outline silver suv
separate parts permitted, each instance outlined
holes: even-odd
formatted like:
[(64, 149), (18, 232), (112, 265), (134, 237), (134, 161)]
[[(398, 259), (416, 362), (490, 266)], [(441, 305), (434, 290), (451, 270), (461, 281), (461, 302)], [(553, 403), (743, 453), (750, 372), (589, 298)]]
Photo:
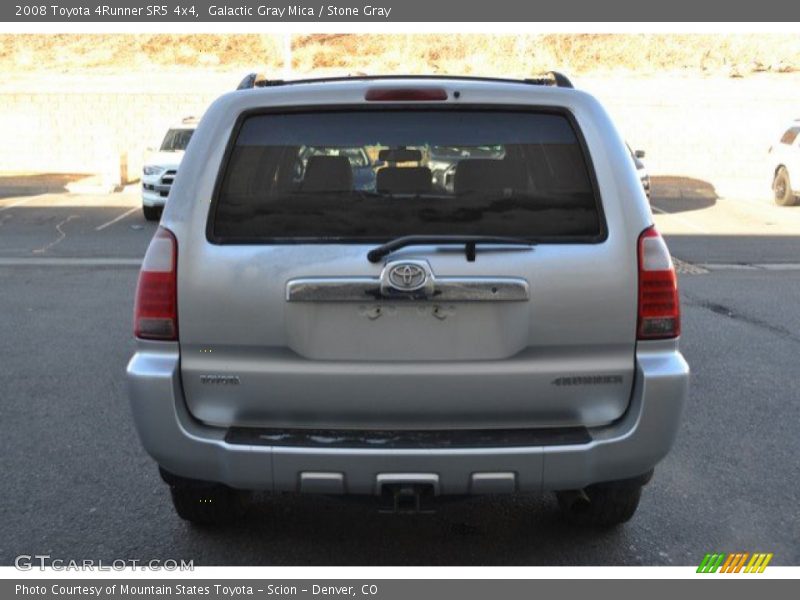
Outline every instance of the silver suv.
[[(567, 518), (594, 526), (626, 522), (637, 508), (641, 490), (675, 438), (688, 385), (688, 367), (678, 349), (680, 322), (676, 274), (626, 147), (600, 103), (556, 74), (526, 81), (445, 77), (388, 77), (269, 82), (224, 95), (211, 105), (198, 127), (142, 265), (135, 304), (136, 351), (127, 368), (133, 413), (142, 444), (160, 467), (180, 517), (196, 523), (221, 523), (240, 515), (245, 491), (377, 496), (389, 510), (418, 510), (437, 496), (555, 491)], [(441, 147), (454, 148), (452, 186), (435, 185), (431, 160)], [(357, 186), (346, 148), (364, 150), (374, 173), (368, 186)]]

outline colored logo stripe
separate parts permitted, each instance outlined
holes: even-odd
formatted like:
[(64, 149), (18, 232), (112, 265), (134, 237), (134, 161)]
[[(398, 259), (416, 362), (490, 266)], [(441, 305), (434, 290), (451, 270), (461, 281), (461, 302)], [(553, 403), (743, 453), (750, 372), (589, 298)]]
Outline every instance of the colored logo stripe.
[[(743, 571), (745, 573), (763, 573), (773, 556), (773, 553), (758, 553), (750, 554), (745, 552), (728, 554), (720, 553), (709, 553), (705, 555), (696, 572), (701, 573), (715, 573), (719, 570), (720, 573), (738, 573)], [(744, 565), (748, 559), (750, 559), (746, 566)]]
[(762, 573), (770, 561), (773, 555), (772, 553), (767, 554), (763, 553), (757, 553), (759, 554), (754, 554), (744, 571), (746, 573)]
[(723, 566), (721, 572), (726, 573), (738, 573), (741, 569), (748, 557), (750, 556), (749, 553), (736, 553), (728, 556), (728, 558)]
[(720, 566), (725, 558), (725, 554), (719, 554), (716, 553), (712, 554), (706, 554), (703, 560), (697, 570), (698, 573), (715, 573)]

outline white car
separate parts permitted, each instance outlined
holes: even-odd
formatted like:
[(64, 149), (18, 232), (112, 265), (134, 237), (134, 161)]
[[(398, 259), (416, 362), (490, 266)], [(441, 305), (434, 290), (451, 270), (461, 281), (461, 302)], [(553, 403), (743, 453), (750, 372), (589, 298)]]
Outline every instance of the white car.
[(778, 143), (769, 148), (773, 178), (772, 187), (776, 204), (783, 206), (791, 206), (797, 203), (800, 192), (800, 134), (800, 119), (795, 119), (787, 128)]
[(159, 219), (186, 148), (197, 126), (198, 119), (191, 117), (187, 117), (177, 124), (169, 128), (159, 148), (151, 154), (143, 168), (142, 179), (142, 205), (145, 218), (150, 221), (155, 221)]

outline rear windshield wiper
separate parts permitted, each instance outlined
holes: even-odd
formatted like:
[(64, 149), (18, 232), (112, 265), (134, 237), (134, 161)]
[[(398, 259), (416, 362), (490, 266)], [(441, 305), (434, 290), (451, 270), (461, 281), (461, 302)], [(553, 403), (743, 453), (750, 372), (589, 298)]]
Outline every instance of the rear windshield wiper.
[(471, 262), (475, 260), (476, 244), (509, 245), (516, 245), (533, 246), (537, 243), (527, 238), (496, 236), (483, 236), (477, 235), (469, 236), (447, 235), (411, 235), (396, 238), (372, 249), (368, 252), (367, 257), (370, 262), (375, 263), (396, 250), (407, 246), (416, 245), (439, 244), (465, 244), (466, 259)]

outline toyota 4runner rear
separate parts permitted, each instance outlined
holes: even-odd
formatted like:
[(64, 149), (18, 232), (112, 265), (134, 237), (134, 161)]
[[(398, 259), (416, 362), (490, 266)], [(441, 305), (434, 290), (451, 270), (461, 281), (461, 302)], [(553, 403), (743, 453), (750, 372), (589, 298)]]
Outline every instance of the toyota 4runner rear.
[(393, 509), (416, 509), (431, 496), (556, 491), (564, 513), (573, 520), (606, 526), (632, 517), (643, 486), (674, 440), (688, 386), (688, 367), (678, 349), (680, 322), (676, 275), (666, 245), (654, 227), (650, 209), (626, 147), (600, 104), (556, 73), (544, 79), (520, 81), (439, 77), (397, 77), (267, 82), (220, 97), (199, 124), (141, 268), (135, 308), (136, 351), (128, 367), (133, 415), (143, 446), (157, 462), (181, 517), (200, 523), (222, 522), (239, 515), (243, 491), (378, 495)]

